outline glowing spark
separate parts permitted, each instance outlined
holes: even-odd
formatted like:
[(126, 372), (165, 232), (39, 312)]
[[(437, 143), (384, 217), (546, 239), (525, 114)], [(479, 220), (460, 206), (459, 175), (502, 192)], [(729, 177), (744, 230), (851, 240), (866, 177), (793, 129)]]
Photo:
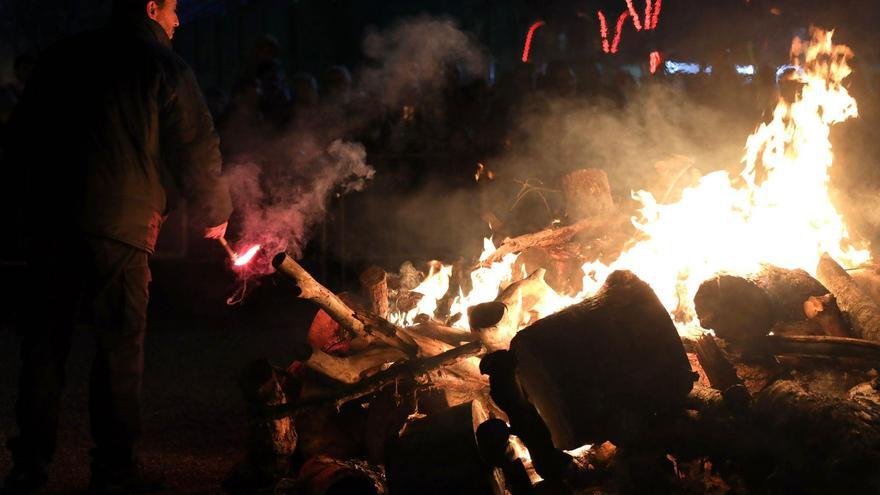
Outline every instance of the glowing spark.
[(259, 245), (254, 245), (248, 249), (245, 253), (237, 257), (234, 262), (234, 265), (240, 267), (245, 265), (249, 263), (259, 251), (261, 246)]
[(545, 24), (545, 22), (541, 20), (538, 20), (531, 25), (527, 33), (523, 50), (522, 57), (522, 62), (528, 62), (531, 48), (532, 39), (536, 30)]

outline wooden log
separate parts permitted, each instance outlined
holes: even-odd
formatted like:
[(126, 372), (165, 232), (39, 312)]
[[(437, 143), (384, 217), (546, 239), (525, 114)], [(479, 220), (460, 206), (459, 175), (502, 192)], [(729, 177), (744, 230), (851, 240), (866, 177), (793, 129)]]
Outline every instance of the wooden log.
[(470, 402), (409, 422), (387, 451), (386, 470), (390, 493), (437, 495), (455, 494), (486, 495), (501, 493), (500, 484), (492, 467), (486, 464), (480, 454), (475, 433), (477, 426), (488, 419), (488, 410), (477, 402)]
[(455, 363), (466, 358), (482, 354), (484, 350), (479, 342), (473, 342), (454, 348), (439, 355), (430, 357), (398, 362), (388, 368), (374, 375), (330, 393), (317, 395), (292, 404), (286, 404), (267, 408), (265, 414), (269, 417), (277, 418), (294, 415), (302, 410), (333, 405), (338, 406), (374, 393), (401, 378), (416, 378), (435, 370)]
[(519, 327), (519, 317), (513, 313), (519, 313), (519, 304), (510, 308), (499, 300), (475, 305), (468, 308), (468, 316), (471, 328), (480, 341), (489, 352), (508, 349), (511, 341)]
[(817, 277), (829, 290), (836, 298), (837, 304), (852, 329), (854, 336), (864, 339), (873, 340), (880, 340), (880, 306), (865, 293), (855, 282), (850, 275), (827, 254), (823, 254), (819, 262), (817, 270)]
[(238, 386), (245, 404), (248, 429), (245, 460), (234, 466), (223, 482), (224, 488), (231, 493), (253, 493), (271, 486), (280, 478), (288, 474), (291, 456), (298, 445), (298, 438), (293, 418), (267, 418), (261, 413), (265, 408), (288, 404), (288, 400), (282, 385), (284, 373), (274, 367), (265, 358), (248, 364), (242, 371), (238, 380)]
[(554, 292), (544, 280), (545, 269), (537, 269), (527, 277), (513, 283), (502, 291), (495, 301), (474, 305), (468, 309), (469, 322), (471, 329), (479, 338), (489, 352), (499, 350), (508, 349), (512, 338), (525, 322), (532, 319), (536, 319), (534, 312), (545, 299)]
[(444, 325), (435, 321), (429, 321), (424, 323), (420, 323), (407, 328), (410, 334), (417, 334), (449, 345), (456, 346), (461, 344), (478, 340), (475, 335), (464, 329), (457, 328)]
[(848, 272), (853, 278), (860, 288), (873, 300), (880, 305), (880, 263), (871, 266), (854, 270)]
[(880, 343), (868, 340), (842, 337), (820, 336), (781, 336), (773, 335), (762, 338), (758, 347), (764, 352), (775, 355), (795, 355), (813, 357), (844, 358), (855, 358), (874, 363), (880, 363)]
[(487, 257), (479, 262), (474, 268), (487, 267), (496, 262), (500, 261), (509, 254), (520, 252), (530, 247), (547, 247), (561, 244), (569, 241), (577, 234), (598, 236), (621, 222), (623, 217), (616, 215), (599, 218), (587, 218), (564, 227), (552, 228), (512, 238), (505, 239), (497, 249)]
[(604, 170), (587, 168), (575, 170), (562, 177), (562, 188), (566, 211), (566, 216), (570, 219), (580, 220), (586, 218), (595, 218), (610, 214), (615, 210), (607, 175)]
[(777, 322), (804, 320), (803, 304), (810, 296), (822, 296), (829, 291), (803, 270), (788, 270), (767, 265), (758, 273), (746, 277), (721, 274), (702, 283), (693, 299), (701, 327), (714, 330), (717, 336), (731, 341), (745, 341), (767, 335)]
[(311, 354), (305, 362), (308, 367), (324, 375), (347, 384), (353, 384), (359, 382), (368, 375), (370, 371), (378, 371), (382, 365), (407, 358), (407, 355), (398, 349), (389, 347), (373, 347), (352, 356), (339, 357), (328, 354), (318, 349), (314, 349)]
[(769, 493), (877, 493), (880, 488), (880, 408), (869, 404), (808, 392), (796, 382), (785, 380), (773, 383), (756, 396), (754, 418), (760, 438), (766, 438), (765, 449), (777, 458), (776, 471), (773, 475)]
[(836, 300), (832, 294), (827, 294), (823, 296), (813, 296), (809, 298), (803, 303), (804, 312), (808, 319), (816, 322), (821, 328), (824, 335), (840, 337), (851, 337), (852, 334), (841, 313), (837, 305)]
[(491, 466), (500, 468), (504, 478), (504, 488), (512, 495), (530, 495), (535, 492), (523, 462), (518, 456), (510, 441), (511, 432), (509, 426), (502, 420), (498, 418), (492, 418), (480, 424), (476, 432), (477, 441), (481, 457)]
[(400, 349), (408, 355), (415, 355), (417, 349), (414, 343), (401, 338), (396, 326), (378, 316), (356, 311), (351, 308), (332, 292), (314, 279), (308, 272), (285, 253), (280, 253), (274, 257), (272, 262), (277, 272), (284, 274), (295, 282), (299, 292), (297, 296), (311, 301), (317, 304), (342, 326), (351, 331), (357, 336), (368, 341), (378, 340), (392, 347)]
[(530, 401), (535, 405), (552, 433), (554, 446), (565, 449), (610, 440), (618, 444), (634, 434), (641, 422), (667, 411), (682, 408), (695, 378), (676, 329), (668, 313), (651, 288), (631, 272), (618, 270), (609, 275), (602, 288), (593, 296), (538, 321), (517, 333), (509, 347), (516, 357), (516, 376)]
[(387, 278), (387, 274), (382, 268), (375, 266), (371, 266), (362, 273), (360, 277), (360, 281), (363, 291), (369, 302), (369, 309), (375, 314), (383, 318), (387, 318), (389, 314), (389, 304)]
[[(372, 467), (361, 461), (335, 459), (324, 456), (316, 456), (306, 461), (300, 469), (295, 481), (290, 488), (294, 489), (295, 493), (305, 495), (322, 495), (345, 494), (370, 495), (384, 495), (387, 491), (384, 476), (381, 471)], [(287, 491), (279, 492), (275, 493), (288, 493)]]

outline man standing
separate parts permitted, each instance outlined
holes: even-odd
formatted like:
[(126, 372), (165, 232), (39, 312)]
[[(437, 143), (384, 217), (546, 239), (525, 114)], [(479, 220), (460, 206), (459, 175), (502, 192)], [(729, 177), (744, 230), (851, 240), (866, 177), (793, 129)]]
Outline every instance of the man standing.
[(223, 237), (232, 208), (227, 186), (221, 175), (219, 140), (192, 70), (171, 49), (171, 39), (178, 24), (175, 0), (115, 0), (112, 23), (104, 29), (80, 35), (52, 47), (41, 57), (12, 119), (10, 137), (10, 166), (25, 177), (28, 245), (28, 306), (22, 326), (22, 367), (16, 412), (20, 436), (8, 440), (14, 463), (4, 487), (8, 493), (27, 493), (45, 485), (47, 468), (55, 449), (64, 370), (74, 324), (84, 320), (91, 324), (96, 342), (96, 355), (90, 378), (90, 409), (93, 449), (91, 491), (101, 493), (126, 493), (159, 488), (139, 467), (134, 449), (140, 433), (140, 399), (143, 370), (143, 348), (150, 276), (148, 257), (153, 252), (162, 221), (178, 195), (185, 197), (208, 239)]

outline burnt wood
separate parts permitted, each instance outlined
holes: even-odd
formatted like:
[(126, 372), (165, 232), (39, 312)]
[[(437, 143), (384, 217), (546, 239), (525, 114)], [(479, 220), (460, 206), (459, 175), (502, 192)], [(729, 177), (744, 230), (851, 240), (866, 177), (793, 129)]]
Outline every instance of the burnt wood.
[(714, 330), (716, 335), (727, 340), (745, 341), (767, 335), (778, 322), (800, 321), (805, 319), (803, 307), (804, 301), (813, 296), (821, 296), (829, 292), (824, 286), (803, 270), (790, 270), (766, 265), (759, 273), (745, 277), (726, 274), (721, 274), (702, 283), (695, 296), (694, 302), (697, 315), (703, 328)]

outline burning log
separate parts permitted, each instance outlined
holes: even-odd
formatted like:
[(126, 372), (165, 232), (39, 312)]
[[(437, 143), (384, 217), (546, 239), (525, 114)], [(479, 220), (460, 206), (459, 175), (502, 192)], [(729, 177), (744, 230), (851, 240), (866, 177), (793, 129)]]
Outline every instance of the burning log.
[(266, 412), (270, 417), (277, 418), (294, 415), (301, 410), (309, 409), (331, 405), (338, 407), (348, 402), (367, 396), (404, 377), (416, 378), (443, 367), (448, 366), (466, 358), (479, 355), (483, 352), (482, 345), (476, 341), (452, 349), (436, 356), (405, 361), (395, 363), (387, 369), (331, 393), (314, 396), (295, 403), (290, 403), (267, 408)]
[(597, 236), (620, 222), (621, 216), (609, 216), (600, 218), (588, 218), (564, 227), (546, 229), (541, 231), (505, 239), (497, 249), (485, 259), (480, 262), (473, 268), (487, 267), (494, 263), (502, 260), (506, 255), (520, 252), (530, 247), (548, 247), (564, 243), (570, 240), (577, 234), (589, 234)]
[(843, 268), (839, 265), (827, 254), (823, 254), (818, 264), (817, 273), (819, 280), (828, 287), (836, 299), (839, 308), (852, 328), (854, 335), (860, 338), (871, 340), (880, 340), (880, 306), (867, 295), (863, 291)]
[(603, 169), (579, 169), (569, 173), (562, 178), (562, 190), (565, 201), (566, 215), (572, 219), (595, 218), (612, 213), (614, 209), (614, 205), (607, 175)]
[(557, 447), (568, 449), (609, 440), (619, 444), (634, 434), (640, 422), (668, 410), (682, 408), (695, 378), (672, 320), (650, 286), (628, 271), (615, 271), (595, 295), (543, 319), (520, 331), (510, 344), (517, 361), (516, 374), (529, 398), (542, 413)]
[(360, 277), (360, 282), (363, 290), (370, 303), (369, 308), (375, 314), (383, 318), (387, 318), (389, 313), (389, 306), (387, 276), (386, 272), (381, 267), (373, 266), (363, 272)]
[(804, 312), (808, 319), (817, 323), (820, 327), (825, 335), (841, 337), (849, 337), (851, 336), (848, 326), (844, 320), (833, 295), (827, 294), (823, 296), (813, 296), (807, 299), (804, 303)]
[(545, 269), (538, 269), (525, 278), (513, 283), (505, 289), (501, 293), (495, 301), (475, 305), (468, 309), (469, 320), (472, 331), (478, 335), (480, 340), (489, 351), (508, 349), (512, 338), (527, 319), (531, 311), (552, 293), (552, 288), (543, 280), (546, 273)]
[(390, 493), (414, 494), (466, 494), (481, 495), (504, 492), (492, 468), (485, 463), (480, 454), (475, 433), (479, 425), (488, 419), (488, 412), (479, 402), (469, 402), (411, 422), (404, 427), (389, 449), (386, 465), (387, 476)]
[(803, 270), (790, 270), (769, 266), (754, 275), (746, 277), (722, 274), (702, 283), (694, 298), (695, 308), (702, 327), (714, 330), (717, 336), (732, 341), (747, 341), (768, 334), (777, 322), (799, 321), (804, 319), (803, 304), (809, 297), (824, 295), (829, 291)]
[(296, 283), (299, 292), (298, 297), (309, 300), (317, 304), (342, 326), (368, 342), (378, 340), (390, 346), (401, 350), (410, 356), (415, 355), (416, 347), (414, 343), (403, 338), (397, 328), (382, 317), (363, 312), (357, 312), (344, 303), (339, 297), (318, 282), (300, 265), (284, 253), (280, 253), (271, 261), (276, 270), (290, 278)]

